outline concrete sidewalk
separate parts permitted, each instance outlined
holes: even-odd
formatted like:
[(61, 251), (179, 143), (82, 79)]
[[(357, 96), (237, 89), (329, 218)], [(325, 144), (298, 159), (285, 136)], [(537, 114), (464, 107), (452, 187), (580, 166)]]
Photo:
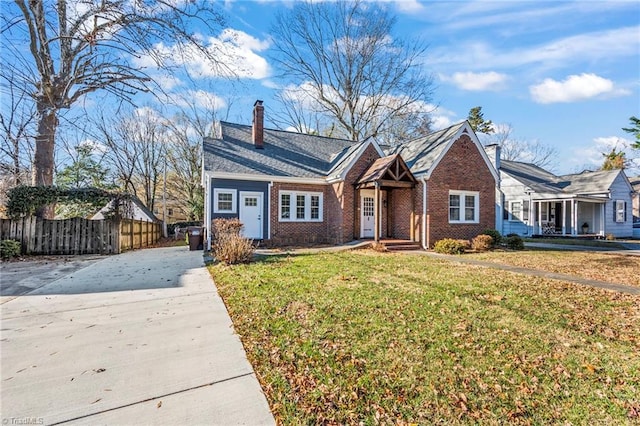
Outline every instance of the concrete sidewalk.
[(203, 263), (202, 252), (190, 252), (184, 246), (136, 251), (109, 257), (2, 305), (1, 364), (2, 424), (55, 424), (66, 423), (91, 424), (275, 424), (268, 405), (223, 303)]

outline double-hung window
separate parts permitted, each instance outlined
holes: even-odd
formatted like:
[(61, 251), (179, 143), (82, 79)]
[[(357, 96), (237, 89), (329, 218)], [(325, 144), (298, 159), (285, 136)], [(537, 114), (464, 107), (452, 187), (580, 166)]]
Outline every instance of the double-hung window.
[(529, 200), (523, 200), (521, 201), (510, 201), (510, 210), (509, 208), (510, 213), (509, 220), (512, 221), (518, 221), (529, 222), (529, 214), (530, 204)]
[(232, 214), (236, 213), (236, 199), (237, 191), (233, 189), (214, 188), (213, 194), (214, 196), (214, 213), (228, 213)]
[(479, 223), (479, 193), (474, 191), (449, 191), (449, 223)]
[(623, 200), (615, 200), (614, 209), (615, 209), (614, 214), (615, 212), (615, 222), (620, 223), (622, 223), (626, 221), (626, 202)]
[(279, 221), (286, 221), (315, 222), (321, 222), (323, 218), (323, 200), (322, 193), (289, 191), (280, 191), (279, 196)]

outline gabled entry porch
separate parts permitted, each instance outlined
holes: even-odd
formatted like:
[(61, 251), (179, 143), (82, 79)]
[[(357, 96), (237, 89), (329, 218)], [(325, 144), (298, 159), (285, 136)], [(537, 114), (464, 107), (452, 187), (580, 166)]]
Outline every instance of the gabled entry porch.
[(406, 164), (399, 155), (394, 155), (381, 158), (377, 160), (367, 169), (356, 183), (356, 187), (358, 194), (356, 203), (356, 234), (363, 238), (372, 238), (377, 242), (383, 238), (394, 238), (415, 240), (414, 200), (413, 189), (417, 182)]
[(605, 222), (605, 212), (606, 198), (573, 197), (571, 198), (561, 198), (532, 200), (532, 208), (530, 222), (533, 227), (532, 234), (542, 236), (564, 236), (573, 237), (590, 235), (597, 236), (604, 236)]

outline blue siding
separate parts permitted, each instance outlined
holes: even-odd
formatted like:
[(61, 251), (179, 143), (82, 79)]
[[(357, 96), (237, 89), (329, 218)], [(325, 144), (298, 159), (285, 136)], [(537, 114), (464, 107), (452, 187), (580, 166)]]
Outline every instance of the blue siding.
[[(261, 192), (263, 195), (263, 217), (267, 220), (263, 220), (263, 235), (265, 239), (268, 238), (268, 225), (270, 216), (269, 211), (269, 182), (263, 182), (223, 179), (211, 179), (211, 204), (208, 208), (211, 210), (211, 219), (220, 218), (238, 218), (240, 209), (239, 203), (240, 201), (240, 191)], [(237, 191), (237, 195), (235, 201), (236, 213), (232, 214), (224, 213), (214, 213), (214, 196), (213, 198), (214, 189), (232, 189)]]

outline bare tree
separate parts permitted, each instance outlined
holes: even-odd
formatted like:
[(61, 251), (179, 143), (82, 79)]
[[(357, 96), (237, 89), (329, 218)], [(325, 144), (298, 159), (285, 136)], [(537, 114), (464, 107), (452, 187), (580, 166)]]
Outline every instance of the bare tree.
[(555, 166), (558, 154), (557, 150), (550, 146), (544, 144), (537, 140), (524, 140), (513, 137), (513, 129), (511, 125), (508, 124), (495, 127), (495, 132), (488, 141), (488, 143), (497, 144), (501, 147), (501, 158), (510, 161), (519, 161), (534, 164), (542, 168), (553, 169)]
[[(202, 150), (202, 139), (212, 134), (214, 124), (220, 117), (218, 111), (222, 106), (217, 103), (215, 99), (202, 99), (199, 104), (192, 102), (184, 102), (186, 99), (179, 99), (177, 103), (181, 106), (181, 110), (169, 123), (170, 142), (167, 147), (167, 157), (170, 167), (170, 172), (167, 178), (167, 191), (172, 200), (177, 201), (180, 209), (191, 220), (201, 220), (204, 214), (204, 191), (201, 184)], [(226, 100), (227, 107), (223, 119), (227, 117), (232, 104), (232, 100)]]
[(154, 210), (154, 205), (166, 159), (166, 152), (169, 141), (166, 120), (155, 111), (149, 108), (141, 108), (124, 118), (117, 120), (108, 120), (103, 117), (101, 121), (96, 123), (102, 135), (103, 141), (108, 149), (105, 158), (120, 185), (140, 199), (150, 210)]
[[(170, 0), (128, 1), (118, 0), (103, 0), (99, 1), (79, 0), (35, 1), (15, 0), (15, 5), (4, 6), (2, 29), (4, 57), (13, 57), (3, 63), (2, 74), (15, 76), (15, 87), (24, 88), (35, 104), (37, 125), (35, 141), (34, 184), (51, 185), (53, 181), (55, 136), (60, 111), (71, 108), (83, 97), (97, 91), (105, 91), (121, 99), (130, 100), (135, 93), (149, 90), (152, 81), (145, 69), (132, 63), (132, 57), (148, 57), (158, 66), (167, 66), (178, 56), (184, 59), (195, 56), (203, 57), (215, 68), (223, 67), (214, 48), (204, 44), (206, 39), (191, 32), (197, 28), (201, 33), (220, 25), (222, 18), (215, 8), (217, 4), (204, 0), (178, 2)], [(171, 49), (158, 49), (159, 46), (171, 46)]]
[[(324, 123), (334, 124), (340, 136), (355, 140), (362, 140), (370, 136), (390, 135), (395, 117), (410, 115), (414, 123), (429, 113), (427, 105), (431, 97), (433, 86), (431, 77), (424, 74), (422, 61), (426, 48), (422, 43), (406, 41), (391, 33), (396, 20), (383, 5), (356, 0), (340, 2), (305, 2), (295, 3), (292, 9), (276, 16), (272, 31), (274, 38), (274, 60), (283, 75), (305, 93), (305, 98), (314, 102), (314, 112), (324, 116)], [(285, 125), (301, 125), (296, 103), (284, 104), (290, 119)]]
[(0, 152), (2, 156), (0, 163), (0, 174), (11, 177), (10, 187), (25, 183), (30, 179), (33, 160), (33, 127), (35, 120), (35, 111), (32, 104), (24, 92), (12, 84), (13, 79), (11, 75), (0, 75), (2, 82), (2, 99), (3, 107), (0, 116), (1, 138)]

